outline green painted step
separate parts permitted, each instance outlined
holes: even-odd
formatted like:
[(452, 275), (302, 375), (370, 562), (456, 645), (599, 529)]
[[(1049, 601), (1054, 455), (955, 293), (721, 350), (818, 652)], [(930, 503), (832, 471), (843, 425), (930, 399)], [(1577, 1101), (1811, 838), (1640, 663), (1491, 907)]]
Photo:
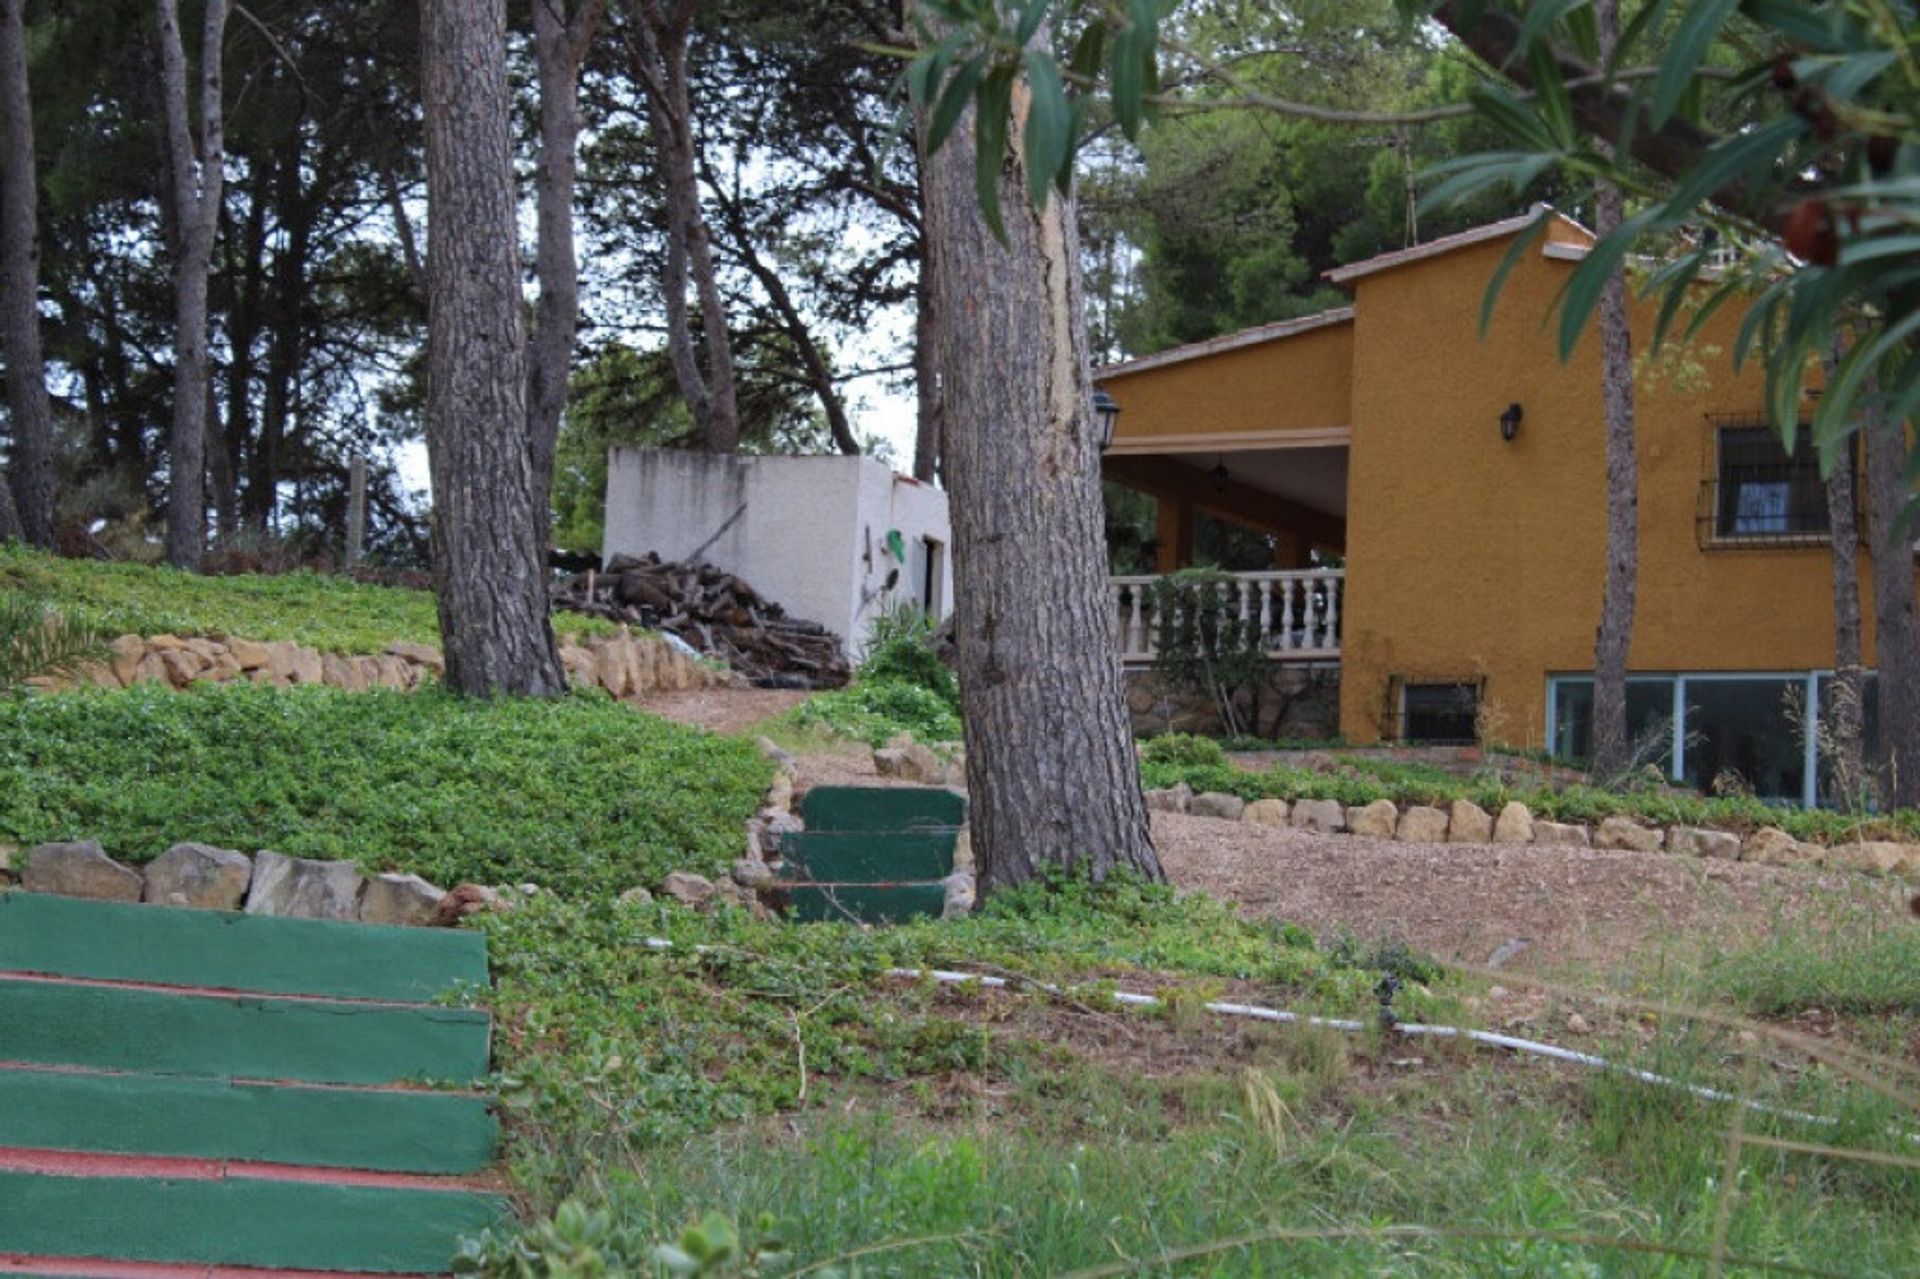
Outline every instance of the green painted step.
[(245, 915), (241, 913), (101, 902), (18, 892), (0, 894), (0, 969), (84, 978), (347, 998), (427, 1003), (450, 989), (483, 986), (488, 980), (484, 937), (465, 930), (390, 927)]
[(803, 922), (844, 921), (851, 919), (873, 924), (900, 923), (912, 918), (939, 917), (944, 908), (945, 892), (943, 885), (936, 883), (887, 886), (860, 884), (818, 885), (796, 885), (788, 889), (795, 918)]
[(504, 1200), (474, 1193), (334, 1186), (241, 1179), (214, 1181), (46, 1176), (0, 1173), (0, 1249), (32, 1255), (111, 1258), (119, 1260), (394, 1273), (445, 1272), (462, 1236), (476, 1233), (506, 1215)]
[(940, 831), (897, 832), (885, 834), (801, 831), (786, 835), (781, 842), (782, 855), (790, 863), (789, 877), (804, 881), (886, 883), (942, 879), (952, 873), (957, 832), (951, 829)]
[(488, 1014), (472, 1009), (395, 1007), (390, 1005), (306, 1002), (247, 996), (198, 996), (137, 989), (0, 980), (0, 1060), (170, 1074), (360, 1084), (423, 1079), (463, 1082), (479, 1079), (488, 1067)]
[(894, 832), (921, 829), (956, 828), (964, 823), (966, 802), (962, 796), (942, 788), (894, 787), (814, 787), (801, 798), (800, 815), (807, 829), (813, 832)]
[(420, 1174), (466, 1174), (490, 1163), (499, 1128), (485, 1098), (441, 1093), (266, 1086), (211, 1079), (20, 1070), (0, 1071), (0, 1146), (95, 1153), (227, 1159)]

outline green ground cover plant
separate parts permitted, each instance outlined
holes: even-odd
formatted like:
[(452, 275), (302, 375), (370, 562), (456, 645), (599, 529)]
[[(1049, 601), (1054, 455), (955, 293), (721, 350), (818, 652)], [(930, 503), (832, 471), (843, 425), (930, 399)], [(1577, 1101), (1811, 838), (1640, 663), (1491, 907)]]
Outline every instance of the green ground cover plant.
[[(1901, 1275), (1920, 1244), (1920, 1170), (1748, 1146), (1726, 1197), (1728, 1108), (1626, 1079), (1424, 1041), (1254, 1025), (1227, 1032), (1186, 1011), (1212, 981), (1252, 975), (1264, 1002), (1364, 1014), (1378, 974), (1284, 926), (1244, 922), (1216, 903), (1130, 883), (1104, 891), (1071, 881), (1006, 896), (970, 920), (873, 932), (836, 924), (795, 927), (669, 906), (543, 901), (486, 922), (497, 975), (495, 1006), (516, 1180), (535, 1212), (530, 1229), (472, 1241), (462, 1268), (499, 1277), (604, 1273), (989, 1275), (1070, 1274), (1104, 1264), (1147, 1275), (1631, 1276), (1708, 1274), (1717, 1247), (1737, 1274), (1751, 1257), (1826, 1274)], [(1745, 1132), (1903, 1156), (1911, 1113), (1819, 1069), (1772, 1072), (1745, 1085), (1727, 1033), (1676, 1025), (1599, 1047), (1644, 1067), (1838, 1118), (1832, 1126), (1750, 1113)], [(942, 990), (883, 977), (886, 966), (955, 965), (962, 962), (1082, 985), (1060, 1000), (1033, 993)], [(1102, 989), (1173, 982), (1173, 1013), (1160, 1018), (1103, 1004)], [(1443, 1021), (1471, 1020), (1444, 986), (1422, 1006)], [(1118, 1047), (1115, 1060), (1056, 1030), (1067, 1019), (1093, 1026), (1089, 1039)], [(1008, 1006), (1046, 1006), (1055, 1017), (1036, 1037)], [(677, 1270), (663, 1247), (707, 1261)], [(671, 952), (639, 945), (649, 934), (674, 941)], [(1176, 1043), (1211, 1043), (1183, 1058)]]
[[(798, 1109), (831, 1088), (855, 1082), (894, 1086), (962, 1071), (994, 1073), (995, 1036), (952, 1010), (953, 991), (885, 978), (888, 967), (934, 967), (966, 962), (977, 970), (1074, 985), (1079, 1006), (1099, 1006), (1111, 987), (1186, 986), (1178, 1006), (1229, 986), (1252, 997), (1363, 1015), (1376, 1008), (1379, 973), (1323, 951), (1298, 928), (1242, 919), (1217, 901), (1144, 884), (1055, 881), (1000, 895), (973, 917), (875, 931), (842, 924), (793, 925), (754, 919), (729, 907), (704, 916), (668, 903), (624, 904), (604, 899), (569, 902), (542, 896), (509, 915), (487, 918), (503, 1092), (517, 1115), (514, 1167), (522, 1185), (548, 1208), (598, 1170), (724, 1123)], [(1408, 1016), (1446, 1009), (1446, 996), (1414, 985), (1399, 996)], [(639, 944), (648, 935), (671, 940), (671, 951)]]
[(786, 715), (774, 728), (802, 733), (825, 733), (879, 747), (903, 732), (924, 743), (958, 742), (962, 737), (958, 683), (953, 673), (940, 660), (933, 647), (934, 624), (924, 612), (910, 606), (877, 618), (853, 681), (847, 688), (815, 695)]
[(1400, 804), (1449, 805), (1456, 797), (1470, 800), (1493, 814), (1510, 801), (1524, 802), (1536, 816), (1558, 821), (1594, 823), (1613, 815), (1625, 815), (1658, 825), (1698, 825), (1742, 832), (1777, 825), (1798, 839), (1831, 845), (1861, 838), (1920, 838), (1920, 810), (1903, 810), (1890, 814), (1863, 814), (1773, 805), (1745, 796), (1707, 797), (1657, 788), (1617, 791), (1581, 785), (1528, 787), (1486, 776), (1460, 778), (1419, 762), (1362, 759), (1351, 761), (1342, 772), (1324, 772), (1281, 765), (1262, 771), (1240, 769), (1224, 763), (1203, 765), (1144, 761), (1143, 782), (1152, 789), (1187, 783), (1195, 792), (1223, 790), (1246, 799), (1328, 799), (1354, 807), (1386, 798)]
[(678, 869), (718, 874), (739, 854), (742, 829), (771, 778), (771, 767), (749, 744), (669, 723), (592, 692), (556, 699), (460, 699), (439, 691), (346, 693), (318, 686), (276, 690), (235, 683), (176, 692), (145, 686), (121, 691), (81, 690), (44, 697), (0, 699), (0, 838), (23, 846), (55, 839), (97, 838), (114, 857), (143, 863), (179, 840), (357, 862), (369, 870), (412, 870), (439, 884), (525, 882), (566, 893), (615, 893)]
[[(430, 592), (358, 583), (345, 577), (304, 570), (278, 575), (200, 576), (165, 567), (56, 557), (16, 544), (0, 547), (0, 591), (19, 592), (37, 598), (78, 623), (108, 634), (231, 636), (265, 642), (293, 640), (325, 652), (376, 653), (392, 642), (437, 644), (439, 638), (434, 599)], [(612, 629), (603, 621), (565, 613), (555, 615), (556, 630), (576, 635)]]

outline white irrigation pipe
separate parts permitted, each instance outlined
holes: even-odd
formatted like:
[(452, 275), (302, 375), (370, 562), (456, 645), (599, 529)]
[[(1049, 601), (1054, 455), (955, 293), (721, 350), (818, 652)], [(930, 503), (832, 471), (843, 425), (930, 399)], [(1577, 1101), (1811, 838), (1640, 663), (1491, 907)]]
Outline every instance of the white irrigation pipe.
[[(1411, 1022), (1394, 1022), (1391, 1030), (1410, 1037), (1452, 1038), (1618, 1074), (1651, 1085), (1679, 1089), (1703, 1100), (1736, 1104), (1756, 1112), (1815, 1124), (1834, 1125), (1840, 1121), (1835, 1117), (1773, 1105), (1651, 1071), (1624, 1065), (1600, 1056), (1524, 1038), (1468, 1028)], [(1315, 1027), (1351, 1033), (1368, 1031), (1376, 1024), (1352, 1019), (1330, 1018), (1255, 1005), (1212, 1000), (1203, 1005), (1204, 1010), (1217, 1015)], [(1058, 984), (1035, 981), (1016, 982), (1008, 978), (943, 969), (888, 968), (886, 977), (916, 981), (929, 980), (942, 985), (974, 984), (997, 990), (1027, 984), (1052, 995), (1067, 994)], [(1116, 990), (1104, 996), (1125, 1007), (1162, 1008), (1166, 1002), (1154, 995)], [(642, 944), (653, 950), (673, 949), (675, 944), (665, 938), (647, 937)], [(1902, 1134), (1908, 1141), (1920, 1143), (1920, 1132)], [(704, 946), (695, 946), (697, 953), (711, 949)]]

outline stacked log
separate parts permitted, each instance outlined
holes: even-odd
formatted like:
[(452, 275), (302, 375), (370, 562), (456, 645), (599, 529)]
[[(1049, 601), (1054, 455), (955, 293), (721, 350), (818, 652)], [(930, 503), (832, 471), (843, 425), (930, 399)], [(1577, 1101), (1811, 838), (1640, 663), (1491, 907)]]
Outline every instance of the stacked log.
[(650, 553), (644, 557), (616, 556), (601, 570), (590, 569), (562, 577), (551, 587), (554, 607), (672, 634), (702, 654), (722, 659), (732, 669), (759, 687), (824, 688), (845, 685), (851, 673), (840, 637), (816, 622), (790, 617), (779, 603), (768, 599), (742, 579), (711, 564), (664, 561)]

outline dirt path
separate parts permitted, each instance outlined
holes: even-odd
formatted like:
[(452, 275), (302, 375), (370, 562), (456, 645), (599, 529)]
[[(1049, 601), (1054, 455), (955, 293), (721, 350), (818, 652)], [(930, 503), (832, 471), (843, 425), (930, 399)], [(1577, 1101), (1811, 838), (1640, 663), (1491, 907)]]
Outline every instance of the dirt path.
[(1323, 937), (1349, 931), (1362, 940), (1395, 939), (1441, 958), (1482, 965), (1511, 940), (1527, 942), (1510, 966), (1531, 970), (1640, 966), (1666, 951), (1678, 954), (1748, 943), (1795, 919), (1900, 922), (1909, 914), (1905, 886), (1850, 873), (1830, 873), (1655, 854), (1522, 846), (1428, 845), (1332, 836), (1173, 814), (1155, 814), (1154, 832), (1163, 864), (1173, 882), (1231, 901), (1246, 913), (1294, 920)]
[[(1154, 836), (1165, 869), (1175, 885), (1212, 894), (1249, 914), (1295, 921), (1324, 938), (1350, 933), (1364, 941), (1395, 939), (1440, 958), (1482, 965), (1515, 939), (1527, 943), (1504, 962), (1517, 970), (1548, 972), (1640, 968), (1668, 954), (1683, 958), (1753, 942), (1774, 928), (1798, 921), (1853, 927), (1910, 921), (1906, 885), (1864, 876), (1649, 854), (1562, 848), (1413, 844), (1353, 838), (1164, 813), (1154, 815)], [(800, 701), (806, 694), (764, 690), (714, 690), (651, 696), (641, 704), (666, 716), (721, 731), (739, 731)], [(802, 786), (895, 784), (876, 777), (867, 750), (853, 745), (800, 759)]]

